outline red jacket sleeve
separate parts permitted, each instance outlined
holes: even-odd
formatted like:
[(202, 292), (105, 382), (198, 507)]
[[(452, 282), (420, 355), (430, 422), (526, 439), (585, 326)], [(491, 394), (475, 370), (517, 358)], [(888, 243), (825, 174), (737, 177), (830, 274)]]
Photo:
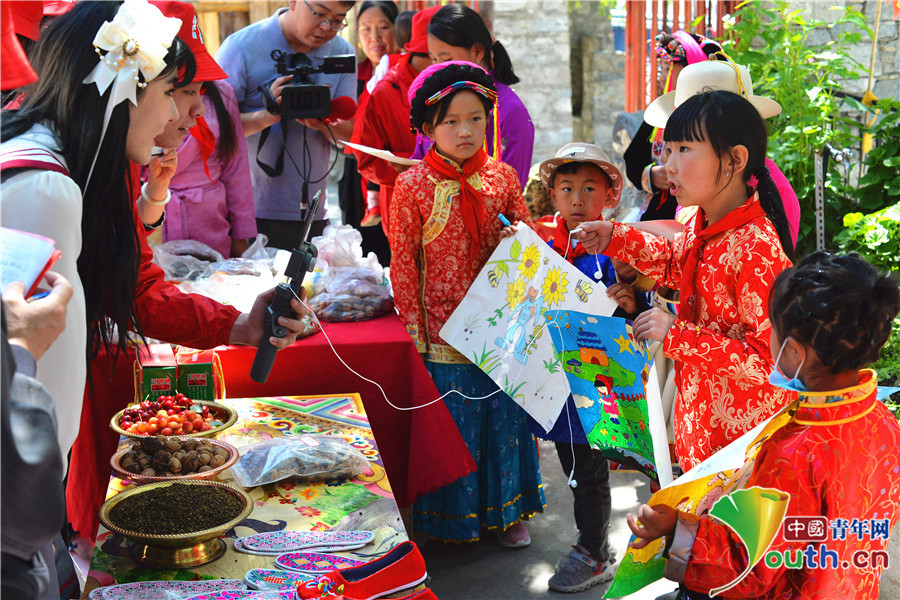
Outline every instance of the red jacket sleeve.
[[(400, 103), (400, 90), (393, 87), (393, 82), (382, 80), (374, 89), (362, 113), (359, 138), (359, 143), (373, 148), (389, 150), (398, 156), (406, 158), (411, 157), (415, 144), (415, 136), (409, 132), (408, 124), (404, 126), (404, 120), (408, 120), (409, 110)], [(366, 179), (380, 185), (394, 186), (399, 172), (383, 159), (362, 152), (356, 151), (359, 172)], [(403, 119), (398, 118), (398, 113), (404, 115)]]
[(232, 327), (240, 312), (234, 307), (224, 305), (212, 299), (196, 294), (188, 294), (181, 291), (171, 282), (165, 281), (162, 269), (152, 262), (153, 254), (147, 242), (147, 236), (134, 204), (134, 224), (136, 228), (140, 247), (140, 263), (136, 293), (137, 320), (146, 336), (199, 349), (205, 349), (228, 343)]

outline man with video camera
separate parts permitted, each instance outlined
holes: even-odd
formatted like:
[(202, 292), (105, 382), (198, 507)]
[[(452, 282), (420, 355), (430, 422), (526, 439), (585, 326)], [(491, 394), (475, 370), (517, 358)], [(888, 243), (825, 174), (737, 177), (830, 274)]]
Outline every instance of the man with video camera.
[(226, 80), (234, 88), (239, 105), (249, 153), (258, 229), (269, 237), (269, 246), (290, 249), (297, 244), (305, 213), (316, 190), (323, 189), (323, 197), (310, 232), (310, 237), (320, 235), (327, 224), (325, 195), (331, 144), (350, 139), (356, 96), (355, 52), (350, 43), (337, 35), (347, 24), (346, 17), (355, 2), (347, 0), (291, 0), (288, 8), (281, 8), (271, 17), (245, 27), (226, 38), (215, 58), (230, 77)]

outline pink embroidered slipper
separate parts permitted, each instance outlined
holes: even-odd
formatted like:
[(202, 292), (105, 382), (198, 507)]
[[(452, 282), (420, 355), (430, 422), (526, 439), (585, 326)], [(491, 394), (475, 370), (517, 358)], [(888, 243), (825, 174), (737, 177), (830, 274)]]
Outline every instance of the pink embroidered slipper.
[[(297, 585), (297, 596), (301, 599), (308, 599), (339, 596), (356, 600), (370, 600), (419, 585), (427, 578), (427, 574), (424, 560), (416, 545), (412, 542), (406, 541), (399, 544), (382, 557), (358, 566), (335, 570), (311, 580)], [(426, 595), (415, 600), (429, 600)]]
[(520, 520), (516, 523), (504, 531), (498, 534), (498, 540), (501, 545), (507, 548), (523, 548), (531, 545), (531, 538), (527, 527), (524, 522)]

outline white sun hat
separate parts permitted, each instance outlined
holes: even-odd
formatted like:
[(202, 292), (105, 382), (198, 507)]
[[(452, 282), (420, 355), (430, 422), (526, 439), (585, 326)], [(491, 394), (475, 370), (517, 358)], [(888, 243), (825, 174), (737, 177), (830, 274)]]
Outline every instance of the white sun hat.
[(644, 121), (654, 127), (665, 128), (667, 120), (674, 110), (690, 97), (703, 92), (716, 90), (729, 91), (743, 96), (755, 107), (764, 119), (781, 113), (781, 106), (773, 100), (753, 94), (752, 80), (747, 67), (728, 61), (710, 60), (688, 65), (679, 74), (675, 91), (660, 96), (649, 105), (644, 114)]

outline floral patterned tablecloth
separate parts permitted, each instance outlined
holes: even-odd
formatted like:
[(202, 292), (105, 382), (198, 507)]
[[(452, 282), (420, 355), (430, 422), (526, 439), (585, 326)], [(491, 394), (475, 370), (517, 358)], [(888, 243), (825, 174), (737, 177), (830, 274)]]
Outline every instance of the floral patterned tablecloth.
[[(407, 538), (398, 509), (359, 395), (350, 394), (341, 396), (301, 396), (230, 399), (223, 401), (239, 412), (236, 424), (216, 437), (238, 447), (287, 434), (324, 434), (341, 436), (366, 456), (371, 463), (368, 471), (350, 480), (309, 483), (277, 483), (247, 489), (255, 504), (252, 514), (223, 536), (228, 548), (222, 557), (208, 564), (184, 570), (157, 570), (141, 567), (132, 559), (129, 540), (100, 526), (98, 533), (84, 595), (99, 586), (142, 580), (240, 579), (252, 568), (274, 568), (274, 557), (245, 554), (233, 550), (234, 539), (259, 532), (285, 530), (370, 530), (376, 533), (376, 540), (362, 549), (341, 553), (346, 556), (366, 560), (379, 556)], [(113, 477), (108, 488), (107, 499), (135, 484)], [(229, 469), (216, 478), (220, 482), (235, 484)], [(130, 442), (123, 437), (120, 447)]]

